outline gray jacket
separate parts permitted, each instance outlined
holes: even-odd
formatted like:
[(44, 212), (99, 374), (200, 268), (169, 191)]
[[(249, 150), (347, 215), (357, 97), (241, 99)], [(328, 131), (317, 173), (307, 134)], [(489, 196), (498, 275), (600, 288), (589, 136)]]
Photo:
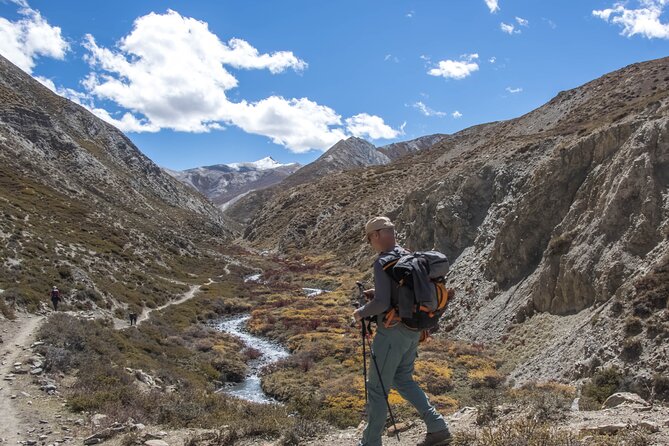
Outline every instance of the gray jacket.
[(364, 318), (384, 314), (390, 309), (393, 304), (398, 302), (398, 286), (392, 280), (386, 271), (384, 271), (380, 259), (389, 254), (395, 254), (398, 256), (409, 254), (409, 252), (397, 245), (390, 251), (380, 253), (373, 265), (374, 271), (374, 282), (375, 288), (374, 298), (369, 302), (359, 309), (359, 314)]

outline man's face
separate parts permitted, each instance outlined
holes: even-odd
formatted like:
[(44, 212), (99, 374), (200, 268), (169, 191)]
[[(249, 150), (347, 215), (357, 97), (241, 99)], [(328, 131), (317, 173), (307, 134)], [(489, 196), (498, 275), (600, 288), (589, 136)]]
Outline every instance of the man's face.
[(368, 240), (372, 248), (376, 252), (382, 252), (392, 248), (395, 244), (394, 229), (381, 229), (373, 232), (368, 235)]

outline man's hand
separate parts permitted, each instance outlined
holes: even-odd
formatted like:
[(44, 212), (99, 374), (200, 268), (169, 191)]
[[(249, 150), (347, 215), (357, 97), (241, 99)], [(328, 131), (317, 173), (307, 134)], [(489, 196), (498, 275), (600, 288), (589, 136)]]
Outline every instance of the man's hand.
[(357, 324), (359, 322), (362, 320), (362, 317), (359, 312), (359, 309), (356, 309), (353, 313), (353, 318)]
[(369, 290), (365, 290), (364, 293), (365, 296), (368, 301), (373, 299), (375, 295), (375, 289), (367, 289)]

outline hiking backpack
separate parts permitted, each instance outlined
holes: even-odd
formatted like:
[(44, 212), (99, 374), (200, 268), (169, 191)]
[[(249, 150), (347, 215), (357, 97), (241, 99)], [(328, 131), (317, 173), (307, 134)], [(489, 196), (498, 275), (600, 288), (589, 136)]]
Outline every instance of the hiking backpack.
[(412, 330), (425, 330), (436, 331), (440, 317), (444, 314), (446, 305), (453, 292), (445, 287), (445, 277), (449, 269), (449, 261), (445, 255), (437, 251), (424, 251), (398, 256), (394, 254), (389, 254), (381, 258), (381, 265), (398, 288), (398, 301), (393, 303), (384, 320), (386, 328), (399, 321)]

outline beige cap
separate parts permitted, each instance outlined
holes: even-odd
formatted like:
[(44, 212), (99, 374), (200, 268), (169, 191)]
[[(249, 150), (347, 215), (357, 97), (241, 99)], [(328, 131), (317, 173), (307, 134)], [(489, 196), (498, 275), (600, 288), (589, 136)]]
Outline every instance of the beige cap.
[(365, 227), (365, 234), (363, 238), (363, 241), (367, 240), (368, 235), (373, 232), (382, 229), (390, 228), (394, 228), (394, 225), (388, 217), (381, 216), (371, 218), (366, 224)]

